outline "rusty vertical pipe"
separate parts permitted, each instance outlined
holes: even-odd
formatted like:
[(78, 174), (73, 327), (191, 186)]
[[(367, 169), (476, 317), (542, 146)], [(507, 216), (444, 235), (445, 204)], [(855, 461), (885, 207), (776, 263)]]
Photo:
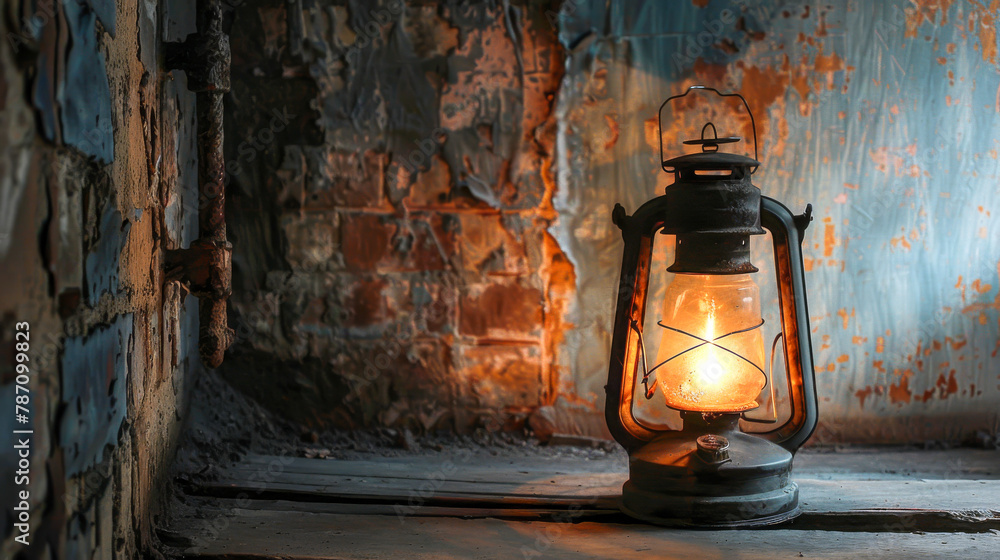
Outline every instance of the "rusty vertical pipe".
[(216, 91), (203, 91), (197, 93), (197, 97), (198, 175), (200, 187), (199, 194), (199, 238), (223, 242), (227, 236), (225, 216), (225, 195), (224, 191), (225, 165), (223, 150), (223, 93)]
[(167, 68), (185, 70), (189, 89), (196, 93), (199, 198), (198, 205), (199, 238), (192, 242), (189, 249), (166, 251), (167, 280), (183, 281), (199, 299), (199, 353), (204, 364), (214, 368), (221, 364), (225, 351), (232, 342), (233, 334), (227, 323), (227, 302), (231, 292), (231, 245), (227, 239), (225, 215), (225, 165), (223, 149), (223, 95), (230, 90), (230, 43), (222, 25), (222, 8), (220, 0), (198, 0), (197, 33), (190, 35), (181, 43), (167, 43), (165, 53)]
[(207, 367), (216, 367), (221, 364), (225, 351), (232, 342), (232, 332), (227, 323), (227, 301), (231, 294), (231, 245), (228, 241), (225, 217), (225, 165), (223, 151), (223, 93), (219, 91), (203, 91), (197, 93), (199, 205), (199, 241), (210, 247), (205, 256), (209, 259), (209, 269), (219, 273), (210, 275), (205, 296), (200, 296), (199, 319), (199, 354)]

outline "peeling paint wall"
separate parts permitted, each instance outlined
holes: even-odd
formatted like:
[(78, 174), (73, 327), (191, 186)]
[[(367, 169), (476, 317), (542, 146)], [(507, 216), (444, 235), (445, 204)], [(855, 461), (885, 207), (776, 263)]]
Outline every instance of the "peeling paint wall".
[[(164, 74), (158, 66), (163, 40), (177, 34), (188, 21), (175, 15), (164, 22), (160, 10), (172, 11), (180, 2), (40, 1), (4, 2), (0, 51), (0, 279), (0, 397), (5, 403), (0, 426), (6, 433), (25, 427), (33, 429), (30, 480), (31, 531), (28, 548), (14, 541), (14, 520), (16, 454), (5, 451), (0, 462), (3, 539), (0, 549), (2, 558), (101, 558), (146, 556), (155, 539), (152, 527), (193, 375), (197, 370), (197, 301), (161, 278), (160, 250), (190, 244), (195, 206), (193, 95), (185, 89), (183, 74)], [(30, 323), (29, 355), (32, 422), (27, 427), (14, 423), (14, 324)]]
[[(619, 201), (631, 212), (672, 181), (657, 165), (656, 110), (664, 99), (696, 83), (744, 93), (756, 115), (762, 165), (753, 182), (797, 212), (812, 202), (816, 214), (804, 247), (821, 422), (813, 441), (898, 442), (965, 439), (979, 431), (996, 435), (1000, 405), (1000, 237), (996, 235), (1000, 196), (997, 186), (1000, 77), (995, 20), (999, 6), (975, 1), (800, 2), (722, 1), (667, 2), (580, 1), (563, 5), (560, 41), (568, 48), (566, 77), (559, 95), (559, 181), (553, 205), (559, 216), (550, 231), (577, 269), (577, 290), (569, 320), (577, 327), (567, 334), (565, 353), (574, 357), (566, 379), (578, 396), (600, 407), (621, 249), (620, 237), (610, 221), (611, 206)], [(705, 114), (690, 106), (690, 114), (680, 114), (663, 136), (668, 155), (681, 153), (680, 140), (697, 137)], [(764, 240), (755, 240), (754, 251), (769, 326), (776, 323), (772, 264)], [(749, 122), (724, 107), (714, 114), (722, 135), (750, 136)], [(650, 297), (654, 303), (663, 295), (662, 279)], [(665, 264), (669, 255), (662, 249), (656, 256)]]
[[(656, 110), (662, 100), (696, 83), (744, 93), (754, 109), (763, 165), (754, 180), (764, 192), (800, 212), (808, 202), (817, 210), (805, 249), (822, 423), (814, 441), (898, 442), (963, 439), (978, 431), (997, 432), (998, 254), (995, 234), (997, 147), (992, 131), (998, 112), (997, 41), (993, 29), (997, 7), (974, 2), (589, 1), (539, 2), (361, 2), (252, 0), (240, 5), (233, 20), (234, 88), (227, 101), (227, 155), (231, 177), (229, 219), (234, 245), (234, 304), (238, 341), (224, 370), (228, 379), (272, 408), (303, 422), (344, 426), (406, 426), (421, 430), (528, 424), (540, 430), (603, 435), (602, 406), (622, 241), (609, 216), (615, 201), (633, 210), (672, 181), (656, 164)], [(670, 114), (664, 142), (671, 155), (711, 117), (723, 133), (752, 137), (750, 121), (729, 104), (711, 109), (687, 102)], [(779, 325), (768, 239), (753, 240), (770, 337)], [(657, 309), (667, 275), (655, 275), (652, 302)], [(655, 256), (665, 268), (671, 251), (662, 243)], [(646, 406), (640, 414), (665, 417)]]
[(234, 246), (234, 299), (237, 341), (222, 369), (228, 379), (263, 403), (301, 422), (351, 427), (384, 425), (428, 431), (523, 425), (528, 413), (556, 399), (563, 307), (573, 289), (573, 269), (547, 230), (553, 221), (554, 101), (564, 69), (555, 23), (557, 6), (548, 2), (341, 2), (250, 0), (238, 7), (233, 22), (233, 91), (227, 99), (227, 155), (230, 184), (228, 223)]

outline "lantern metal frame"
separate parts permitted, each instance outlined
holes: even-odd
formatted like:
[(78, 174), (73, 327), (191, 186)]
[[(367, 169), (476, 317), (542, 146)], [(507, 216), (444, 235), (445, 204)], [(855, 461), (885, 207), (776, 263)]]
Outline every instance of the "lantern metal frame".
[[(623, 511), (635, 517), (664, 525), (727, 526), (761, 525), (784, 521), (798, 514), (798, 489), (790, 479), (792, 456), (811, 435), (817, 424), (817, 406), (801, 244), (811, 218), (811, 204), (798, 216), (776, 200), (761, 195), (749, 178), (758, 169), (756, 138), (754, 130), (755, 158), (716, 152), (718, 145), (731, 139), (704, 139), (708, 124), (701, 130), (704, 153), (663, 160), (661, 127), (661, 160), (664, 170), (675, 172), (675, 181), (664, 194), (645, 202), (630, 216), (620, 204), (615, 205), (611, 219), (621, 229), (624, 246), (606, 395), (605, 416), (611, 434), (630, 454), (630, 479), (623, 489)], [(642, 339), (655, 234), (674, 234), (691, 248), (683, 252), (678, 244), (675, 263), (667, 270), (678, 273), (731, 274), (757, 272), (749, 260), (749, 236), (766, 232), (771, 232), (781, 320), (781, 336), (791, 413), (785, 422), (774, 421), (767, 431), (742, 433), (738, 421), (769, 424), (740, 414), (707, 414), (682, 412), (684, 427), (679, 431), (646, 426), (634, 413), (635, 386), (644, 354)], [(695, 89), (708, 90), (724, 97), (739, 96), (753, 121), (747, 102), (740, 94), (725, 94), (697, 85), (665, 101), (663, 106)], [(724, 177), (698, 176), (693, 170), (729, 169), (733, 173)], [(773, 391), (773, 370), (767, 380)]]

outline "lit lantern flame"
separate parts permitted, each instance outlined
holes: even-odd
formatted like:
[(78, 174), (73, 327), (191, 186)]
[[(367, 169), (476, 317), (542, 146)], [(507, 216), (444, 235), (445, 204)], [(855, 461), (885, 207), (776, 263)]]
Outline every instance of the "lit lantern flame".
[(748, 275), (700, 275), (678, 274), (666, 290), (660, 324), (663, 330), (655, 367), (656, 383), (665, 396), (667, 406), (679, 410), (705, 412), (741, 412), (758, 407), (756, 400), (765, 385), (763, 340), (760, 327), (762, 323), (758, 288)]
[(713, 360), (706, 363), (702, 364), (701, 372), (702, 376), (702, 382), (706, 384), (716, 384), (721, 380), (723, 373), (722, 366)]

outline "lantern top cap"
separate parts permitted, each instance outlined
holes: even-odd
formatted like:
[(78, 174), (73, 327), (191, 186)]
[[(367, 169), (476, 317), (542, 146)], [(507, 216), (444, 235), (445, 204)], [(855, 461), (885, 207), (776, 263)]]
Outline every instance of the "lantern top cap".
[[(742, 155), (718, 152), (719, 144), (724, 144), (738, 142), (742, 138), (733, 136), (719, 138), (713, 122), (707, 122), (702, 129), (700, 139), (687, 140), (682, 143), (689, 145), (701, 145), (702, 153), (698, 154), (688, 154), (670, 159), (662, 162), (663, 169), (678, 172), (688, 169), (721, 170), (756, 167), (760, 165), (758, 161)], [(705, 135), (711, 129), (711, 137)]]
[(741, 168), (755, 168), (760, 165), (759, 161), (744, 155), (724, 152), (704, 152), (681, 155), (662, 162), (662, 166), (665, 170), (677, 172), (690, 169), (713, 170), (721, 170)]

